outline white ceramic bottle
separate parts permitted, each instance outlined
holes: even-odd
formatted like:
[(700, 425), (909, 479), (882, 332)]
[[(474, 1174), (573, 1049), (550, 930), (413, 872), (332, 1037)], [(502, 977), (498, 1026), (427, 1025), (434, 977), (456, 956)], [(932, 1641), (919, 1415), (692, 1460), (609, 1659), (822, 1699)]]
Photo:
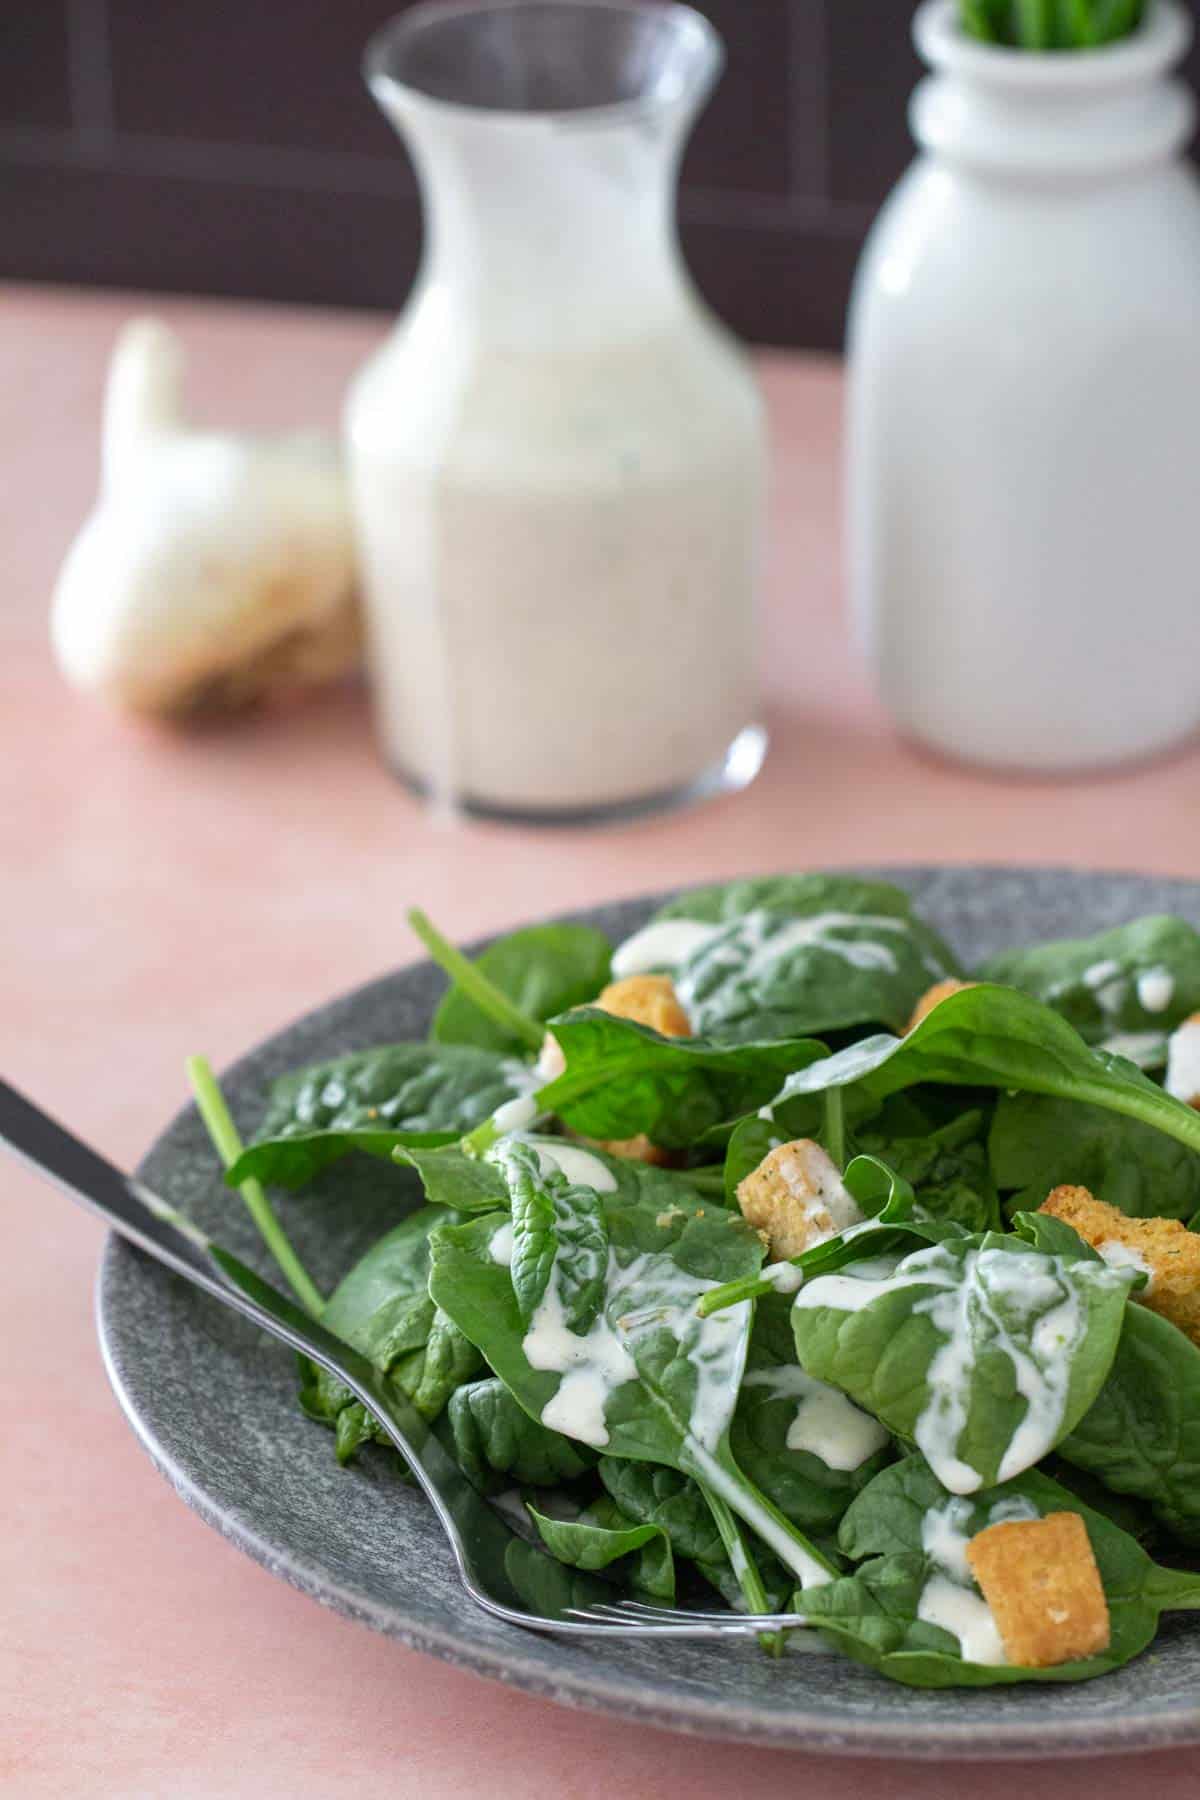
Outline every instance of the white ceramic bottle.
[(763, 480), (763, 433), (759, 398), (744, 355), (701, 305), (679, 259), (673, 216), (675, 175), (683, 137), (720, 69), (720, 45), (708, 22), (685, 6), (615, 5), (602, 0), (505, 0), (500, 4), (420, 5), (386, 28), (367, 51), (368, 83), (413, 152), (426, 211), (426, 253), (416, 288), (390, 339), (357, 378), (348, 401), (347, 438), (365, 586), (378, 729), (390, 764), (442, 799), (487, 813), (583, 818), (749, 777), (758, 760), (755, 609)]
[(943, 752), (991, 766), (1040, 771), (1087, 769), (1166, 747), (1200, 725), (1200, 561), (1196, 526), (1200, 485), (1200, 184), (1181, 154), (1193, 124), (1191, 95), (1167, 74), (1187, 49), (1191, 26), (1175, 0), (1154, 0), (1134, 37), (1103, 50), (1036, 54), (981, 45), (961, 34), (952, 0), (928, 0), (916, 17), (915, 42), (934, 72), (915, 90), (910, 121), (921, 152), (877, 220), (859, 268), (851, 313), (847, 489), (850, 580), (859, 631), (884, 700), (904, 732)]

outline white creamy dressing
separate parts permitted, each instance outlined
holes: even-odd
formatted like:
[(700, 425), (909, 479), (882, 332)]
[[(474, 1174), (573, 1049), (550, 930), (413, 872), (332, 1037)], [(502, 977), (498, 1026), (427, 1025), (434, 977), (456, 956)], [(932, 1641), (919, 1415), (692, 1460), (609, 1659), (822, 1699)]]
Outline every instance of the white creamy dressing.
[(528, 1129), (535, 1121), (538, 1111), (536, 1102), (531, 1095), (524, 1095), (507, 1102), (496, 1109), (492, 1115), (492, 1125), (501, 1133), (512, 1133)]
[[(610, 1249), (606, 1305), (584, 1337), (568, 1330), (555, 1273), (524, 1337), (522, 1349), (532, 1368), (562, 1373), (564, 1379), (541, 1415), (544, 1424), (602, 1449), (610, 1441), (604, 1414), (612, 1392), (638, 1375), (633, 1353), (641, 1342), (665, 1328), (679, 1342), (679, 1352), (695, 1369), (696, 1384), (688, 1431), (700, 1445), (710, 1449), (720, 1439), (732, 1411), (744, 1364), (746, 1337), (745, 1306), (730, 1307), (702, 1319), (695, 1310), (699, 1297), (718, 1283), (689, 1275), (664, 1254), (642, 1253), (623, 1266)], [(622, 1312), (623, 1296), (637, 1292), (637, 1308)]]
[(1152, 1291), (1154, 1284), (1154, 1269), (1138, 1249), (1117, 1239), (1106, 1239), (1096, 1245), (1097, 1252), (1108, 1266), (1115, 1269), (1132, 1269), (1147, 1276), (1146, 1285), (1139, 1291), (1142, 1299)]
[(1027, 1405), (999, 1464), (995, 1480), (1009, 1480), (1041, 1460), (1056, 1442), (1066, 1407), (1072, 1354), (1086, 1327), (1086, 1312), (1078, 1288), (1123, 1282), (1123, 1273), (1098, 1264), (1073, 1265), (1069, 1282), (1061, 1258), (992, 1249), (975, 1249), (958, 1259), (942, 1244), (909, 1255), (879, 1279), (865, 1278), (862, 1264), (848, 1273), (817, 1277), (801, 1288), (793, 1305), (798, 1309), (825, 1307), (847, 1312), (858, 1311), (889, 1293), (920, 1285), (933, 1290), (914, 1305), (914, 1313), (928, 1315), (942, 1341), (925, 1374), (930, 1397), (914, 1428), (913, 1438), (944, 1487), (956, 1494), (970, 1494), (983, 1485), (984, 1476), (956, 1455), (967, 1420), (977, 1345), (1008, 1357), (1016, 1388)]
[(981, 1595), (942, 1575), (932, 1575), (924, 1585), (918, 1606), (918, 1618), (945, 1630), (958, 1639), (963, 1660), (983, 1666), (1002, 1666), (1008, 1661), (994, 1616)]
[(767, 1282), (779, 1293), (794, 1293), (803, 1285), (805, 1278), (803, 1270), (791, 1261), (783, 1261), (766, 1266), (761, 1272), (761, 1279)]
[(796, 1413), (787, 1430), (785, 1442), (788, 1449), (813, 1453), (829, 1468), (843, 1473), (857, 1469), (888, 1442), (890, 1433), (878, 1421), (858, 1407), (839, 1390), (808, 1375), (799, 1365), (784, 1365), (776, 1368), (754, 1370), (745, 1376), (743, 1386), (769, 1389), (772, 1397), (797, 1399)]
[(488, 1247), (490, 1259), (498, 1265), (511, 1266), (513, 1250), (513, 1228), (511, 1220), (506, 1220), (493, 1234), (489, 1241)]
[[(560, 1171), (572, 1185), (588, 1186), (598, 1193), (614, 1192), (617, 1187), (616, 1176), (596, 1154), (562, 1140), (538, 1137), (510, 1132), (507, 1140), (526, 1144), (536, 1151), (542, 1173)], [(485, 1152), (485, 1160), (503, 1163), (506, 1139), (501, 1139)]]
[(1128, 992), (1129, 980), (1122, 974), (1120, 964), (1113, 959), (1105, 959), (1089, 966), (1084, 972), (1082, 978), (1083, 983), (1094, 995), (1101, 1010), (1107, 1016), (1113, 1016), (1120, 1011)]
[(1170, 1095), (1188, 1104), (1200, 1099), (1200, 1018), (1192, 1017), (1183, 1022), (1171, 1035), (1168, 1042), (1168, 1052), (1165, 1088)]
[[(525, 169), (513, 190), (513, 144), (477, 171), (459, 111), (451, 151), (421, 165), (446, 191), (447, 228), (434, 233), (434, 256), (398, 328), (352, 389), (347, 416), (376, 715), (388, 760), (450, 807), (457, 798), (505, 808), (558, 809), (606, 805), (674, 790), (717, 765), (758, 710), (754, 609), (762, 488), (759, 405), (739, 355), (690, 310), (640, 293), (631, 309), (631, 248), (629, 167), (606, 126), (601, 144), (573, 129), (547, 157), (542, 131), (523, 132)], [(599, 233), (581, 241), (597, 202), (621, 217), (599, 267)], [(567, 194), (568, 173), (590, 157), (589, 192)], [(477, 241), (481, 220), (498, 241), (489, 247)]]
[(645, 973), (673, 971), (721, 931), (722, 927), (684, 918), (671, 918), (651, 922), (622, 943), (613, 954), (611, 966), (614, 980)]
[(1168, 968), (1156, 967), (1140, 973), (1136, 982), (1138, 1001), (1144, 1010), (1151, 1013), (1159, 1013), (1168, 1009), (1174, 994), (1174, 979)]

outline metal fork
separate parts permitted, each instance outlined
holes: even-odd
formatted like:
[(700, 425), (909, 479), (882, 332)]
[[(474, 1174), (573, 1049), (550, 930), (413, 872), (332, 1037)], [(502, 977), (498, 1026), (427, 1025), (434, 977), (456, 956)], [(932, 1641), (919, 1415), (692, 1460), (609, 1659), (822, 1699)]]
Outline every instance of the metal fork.
[(484, 1500), (406, 1397), (361, 1356), (141, 1184), (122, 1172), (11, 1087), (0, 1080), (0, 1141), (149, 1256), (331, 1372), (374, 1414), (408, 1464), (445, 1531), (467, 1592), (484, 1611), (510, 1624), (553, 1634), (647, 1637), (725, 1637), (800, 1627), (806, 1622), (799, 1615), (748, 1615), (678, 1610), (613, 1599), (613, 1586), (564, 1566), (518, 1536)]

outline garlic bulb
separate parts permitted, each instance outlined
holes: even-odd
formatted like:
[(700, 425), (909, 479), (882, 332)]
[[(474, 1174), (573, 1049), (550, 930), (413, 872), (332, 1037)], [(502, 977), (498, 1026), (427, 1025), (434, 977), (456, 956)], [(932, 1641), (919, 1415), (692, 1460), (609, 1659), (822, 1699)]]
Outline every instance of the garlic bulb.
[(182, 406), (182, 352), (176, 335), (160, 322), (144, 318), (125, 327), (113, 354), (106, 394), (100, 498), (66, 557), (53, 598), (53, 648), (67, 680), (136, 712), (172, 715), (236, 706), (277, 688), (309, 685), (341, 674), (357, 663), (361, 642), (349, 501), (334, 445), (314, 434), (266, 439), (188, 429)]

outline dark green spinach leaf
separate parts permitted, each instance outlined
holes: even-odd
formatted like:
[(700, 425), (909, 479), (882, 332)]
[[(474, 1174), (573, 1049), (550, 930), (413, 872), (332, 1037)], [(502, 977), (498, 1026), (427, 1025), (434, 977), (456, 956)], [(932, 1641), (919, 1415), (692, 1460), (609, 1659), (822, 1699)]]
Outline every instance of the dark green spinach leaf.
[(828, 1565), (745, 1477), (729, 1451), (728, 1430), (738, 1391), (751, 1309), (735, 1309), (705, 1321), (695, 1311), (698, 1298), (711, 1283), (756, 1270), (763, 1252), (755, 1232), (725, 1209), (699, 1205), (660, 1211), (652, 1201), (627, 1202), (618, 1194), (600, 1194), (611, 1244), (603, 1306), (586, 1337), (563, 1330), (556, 1269), (545, 1297), (553, 1312), (526, 1325), (508, 1268), (494, 1259), (493, 1242), (503, 1215), (436, 1232), (429, 1292), (478, 1348), (532, 1418), (616, 1455), (666, 1464), (696, 1477), (755, 1529), (803, 1580), (819, 1579)]
[(1058, 1013), (1014, 989), (980, 984), (949, 995), (902, 1039), (880, 1034), (797, 1070), (785, 1084), (773, 1106), (777, 1108), (798, 1095), (817, 1093), (832, 1087), (860, 1088), (876, 1101), (922, 1082), (998, 1087), (1091, 1103), (1152, 1126), (1194, 1150), (1200, 1150), (1200, 1113), (1172, 1098), (1126, 1059), (1090, 1049)]
[(797, 1365), (788, 1296), (769, 1293), (757, 1302), (746, 1367), (731, 1428), (730, 1444), (740, 1468), (789, 1520), (809, 1535), (827, 1533), (835, 1529), (847, 1505), (892, 1456), (888, 1434), (842, 1395), (809, 1377)]
[(451, 1144), (490, 1116), (496, 1108), (529, 1091), (529, 1066), (493, 1052), (457, 1045), (404, 1044), (359, 1052), (285, 1076), (276, 1083), (257, 1138), (229, 1169), (226, 1179), (234, 1187), (249, 1177), (292, 1189), (306, 1186), (320, 1171), (355, 1149), (388, 1161), (398, 1147)]
[(504, 1485), (518, 1484), (541, 1488), (576, 1479), (595, 1465), (597, 1453), (530, 1418), (497, 1377), (491, 1377), (458, 1387), (450, 1398), (447, 1415), (456, 1458), (477, 1486), (488, 1492), (500, 1484), (495, 1478), (506, 1478)]
[(1187, 1545), (1200, 1545), (1200, 1349), (1171, 1323), (1141, 1304), (1128, 1306), (1112, 1367), (1092, 1406), (1058, 1447), (1061, 1458), (1091, 1473), (1117, 1494), (1129, 1495), (1149, 1505), (1160, 1524)]
[(670, 1539), (660, 1526), (628, 1520), (607, 1493), (600, 1495), (572, 1517), (557, 1517), (526, 1500), (526, 1507), (548, 1549), (562, 1563), (588, 1571), (619, 1573), (625, 1586), (672, 1605), (675, 1600), (675, 1571)]
[(951, 950), (914, 914), (909, 896), (893, 886), (852, 877), (816, 874), (741, 881), (689, 893), (665, 907), (657, 917), (695, 920), (722, 928), (673, 971), (677, 989), (695, 1030), (720, 1041), (739, 1041), (808, 1036), (876, 1022), (902, 1030), (920, 996), (937, 981), (961, 972)]
[(1046, 1255), (1018, 1239), (990, 1233), (981, 1238), (957, 1237), (902, 1257), (889, 1274), (852, 1264), (848, 1273), (807, 1280), (794, 1301), (792, 1320), (800, 1363), (806, 1372), (841, 1389), (900, 1437), (920, 1447), (944, 1485), (961, 1494), (1014, 1477), (1038, 1461), (1072, 1431), (1096, 1398), (1113, 1362), (1130, 1286), (1130, 1274), (1083, 1255)]
[(1035, 1211), (1053, 1187), (1064, 1184), (1085, 1186), (1097, 1197), (1132, 1217), (1168, 1217), (1188, 1220), (1200, 1207), (1200, 1153), (1153, 1126), (1094, 1105), (1033, 1094), (1001, 1095), (994, 1117), (988, 1145), (995, 1184), (1003, 1190), (1019, 1190), (1009, 1203), (1011, 1210)]
[(696, 1038), (668, 1038), (630, 1020), (591, 1008), (555, 1018), (551, 1026), (566, 1058), (566, 1071), (540, 1091), (537, 1102), (582, 1135), (602, 1140), (624, 1140), (643, 1133), (665, 1148), (689, 1148), (707, 1132), (758, 1108), (777, 1093), (787, 1075), (826, 1054), (824, 1045), (804, 1040), (731, 1044)]
[(1117, 1034), (1166, 1033), (1200, 1007), (1200, 933), (1181, 919), (1165, 915), (1141, 918), (1085, 939), (1056, 941), (1032, 948), (1007, 951), (992, 957), (981, 969), (982, 979), (1018, 988), (1058, 1011), (1088, 1043), (1098, 1044)]
[[(588, 925), (551, 924), (522, 929), (495, 942), (476, 959), (476, 968), (529, 1018), (544, 1022), (555, 1015), (594, 1000), (610, 978), (611, 946), (606, 938)], [(521, 1039), (484, 1013), (459, 987), (451, 986), (434, 1015), (430, 1036), (439, 1043), (473, 1045), (493, 1052), (519, 1056), (525, 1047)]]

